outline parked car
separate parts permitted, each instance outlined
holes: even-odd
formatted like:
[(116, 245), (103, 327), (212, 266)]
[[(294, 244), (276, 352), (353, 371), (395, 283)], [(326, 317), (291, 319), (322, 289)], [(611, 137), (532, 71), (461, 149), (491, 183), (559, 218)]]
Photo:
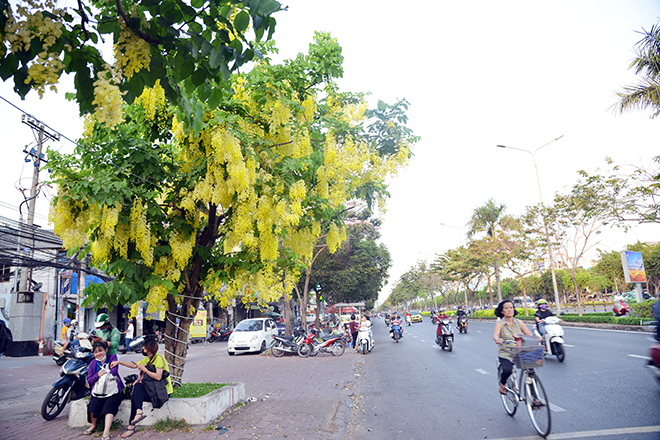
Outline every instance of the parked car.
[(241, 321), (234, 329), (229, 339), (227, 347), (228, 353), (231, 356), (236, 353), (247, 352), (263, 352), (271, 346), (274, 340), (272, 336), (278, 334), (278, 329), (272, 318), (253, 318)]

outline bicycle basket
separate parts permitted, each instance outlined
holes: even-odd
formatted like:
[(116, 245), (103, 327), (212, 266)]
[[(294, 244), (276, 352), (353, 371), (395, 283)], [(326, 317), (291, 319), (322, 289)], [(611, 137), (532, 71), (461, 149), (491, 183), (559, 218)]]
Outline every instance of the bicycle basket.
[(517, 368), (522, 369), (539, 368), (544, 366), (544, 351), (542, 346), (538, 345), (528, 346), (524, 345), (518, 349), (518, 352), (514, 356), (514, 363)]

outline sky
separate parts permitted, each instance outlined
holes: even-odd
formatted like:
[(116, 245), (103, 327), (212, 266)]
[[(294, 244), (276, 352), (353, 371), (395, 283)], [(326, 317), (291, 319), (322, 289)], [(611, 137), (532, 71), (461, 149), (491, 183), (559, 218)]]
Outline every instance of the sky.
[[(648, 29), (660, 19), (660, 2), (648, 0), (618, 0), (537, 2), (521, 1), (413, 1), (404, 3), (386, 0), (283, 0), (289, 9), (278, 13), (275, 36), (281, 60), (306, 51), (315, 31), (329, 31), (343, 47), (344, 77), (337, 81), (342, 90), (371, 93), (370, 101), (383, 100), (390, 103), (405, 97), (410, 103), (409, 126), (420, 138), (408, 167), (390, 182), (387, 212), (383, 213), (382, 242), (386, 244), (393, 258), (389, 284), (381, 291), (380, 303), (388, 297), (394, 281), (420, 260), (431, 261), (436, 255), (465, 242), (466, 225), (474, 209), (492, 198), (506, 206), (506, 214), (521, 215), (527, 206), (540, 202), (532, 156), (516, 150), (496, 148), (498, 144), (532, 151), (563, 135), (559, 140), (544, 147), (536, 156), (544, 202), (577, 182), (577, 170), (592, 172), (605, 165), (606, 156), (625, 167), (650, 166), (653, 157), (660, 154), (657, 132), (660, 122), (649, 118), (650, 112), (613, 113), (617, 90), (638, 80), (628, 69), (642, 28)], [(21, 122), (21, 112), (0, 99), (0, 128), (3, 134), (3, 159), (0, 165), (0, 215), (17, 219), (15, 208), (24, 200), (16, 184), (29, 188), (33, 166), (24, 162), (24, 146), (35, 142), (31, 130)], [(25, 102), (14, 94), (9, 83), (0, 84), (0, 96), (71, 139), (79, 137), (83, 129), (75, 106), (64, 99), (63, 92), (72, 89), (67, 80), (56, 94), (47, 92), (42, 101), (33, 92)], [(660, 225), (633, 227), (627, 232), (604, 230), (597, 247), (608, 252), (638, 241), (659, 241)], [(38, 199), (36, 223), (47, 228), (48, 201), (54, 190), (46, 188)], [(64, 140), (48, 144), (64, 152), (72, 152), (73, 144)]]

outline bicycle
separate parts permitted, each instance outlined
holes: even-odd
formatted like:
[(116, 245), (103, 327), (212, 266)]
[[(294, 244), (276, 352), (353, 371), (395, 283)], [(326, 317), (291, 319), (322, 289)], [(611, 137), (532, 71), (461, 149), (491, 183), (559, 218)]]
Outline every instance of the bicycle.
[[(543, 366), (543, 347), (536, 344), (532, 346), (523, 346), (517, 350), (521, 350), (514, 355), (515, 367), (505, 385), (507, 394), (500, 394), (505, 410), (509, 416), (514, 416), (519, 402), (524, 402), (533, 425), (540, 437), (547, 437), (551, 429), (551, 418), (549, 402), (543, 386), (534, 369)], [(502, 372), (502, 368), (498, 361), (498, 383)], [(516, 368), (520, 370), (520, 377), (517, 381)]]

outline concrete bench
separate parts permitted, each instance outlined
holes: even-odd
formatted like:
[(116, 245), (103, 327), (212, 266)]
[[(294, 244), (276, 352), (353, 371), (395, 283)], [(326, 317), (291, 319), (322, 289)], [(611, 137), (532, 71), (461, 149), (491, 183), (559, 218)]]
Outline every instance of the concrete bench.
[[(138, 424), (142, 426), (150, 426), (161, 420), (169, 418), (175, 420), (185, 419), (188, 424), (195, 425), (203, 425), (208, 424), (218, 417), (225, 411), (239, 402), (245, 400), (245, 388), (244, 383), (231, 383), (206, 395), (196, 398), (171, 398), (160, 409), (153, 409), (151, 403), (146, 402), (142, 405), (144, 413), (147, 417)], [(88, 400), (83, 399), (72, 402), (68, 422), (69, 427), (83, 427), (87, 425), (87, 406)], [(120, 405), (118, 413), (115, 418), (123, 421), (128, 426), (130, 413), (130, 400), (124, 400)]]

